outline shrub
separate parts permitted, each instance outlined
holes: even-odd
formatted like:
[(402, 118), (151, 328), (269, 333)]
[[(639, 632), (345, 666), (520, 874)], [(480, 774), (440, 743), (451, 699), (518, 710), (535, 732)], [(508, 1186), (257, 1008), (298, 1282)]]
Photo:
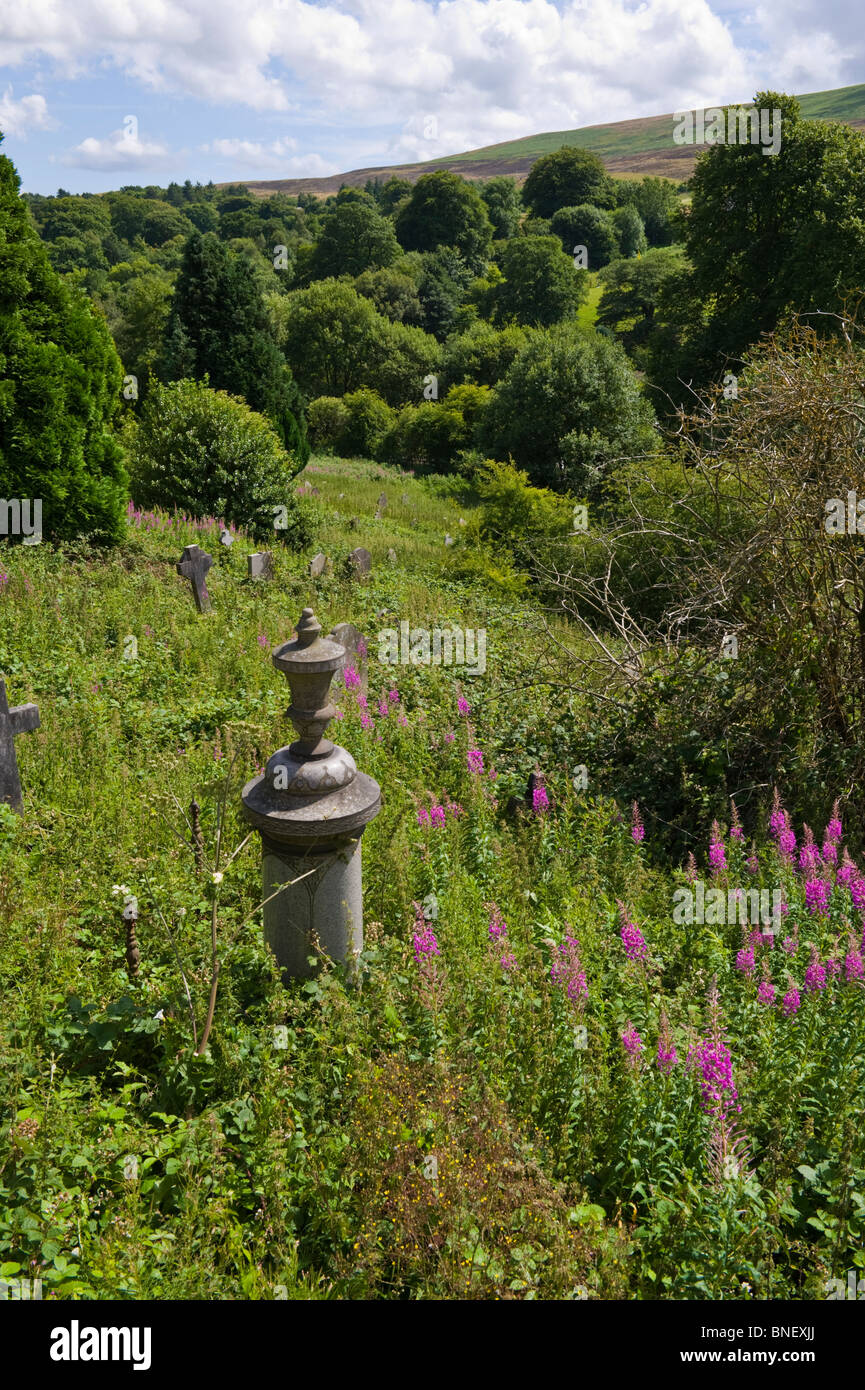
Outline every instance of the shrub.
[[(311, 510), (302, 505), (292, 488), (292, 462), (270, 424), (240, 400), (210, 389), (206, 383), (183, 380), (172, 384), (154, 386), (131, 433), (130, 458), (133, 494), (139, 505), (175, 508), (197, 517), (212, 515), (245, 529), (260, 538), (277, 535), (294, 545), (302, 545), (312, 538)], [(274, 533), (274, 509), (282, 504), (288, 511), (289, 528)]]
[(348, 420), (348, 412), (343, 399), (335, 396), (319, 396), (310, 403), (307, 410), (308, 429), (311, 443), (315, 449), (322, 451), (334, 451), (337, 442), (343, 434)]
[(377, 457), (383, 439), (394, 423), (394, 413), (375, 391), (362, 388), (345, 396), (342, 401), (345, 414), (345, 422), (336, 442), (336, 451), (344, 457), (359, 456), (373, 459)]
[(9, 159), (0, 156), (0, 398), (0, 496), (42, 500), (42, 534), (62, 540), (82, 535), (104, 544), (121, 539), (128, 488), (120, 447), (110, 425), (119, 403), (123, 372), (105, 321), (95, 314), (81, 292), (69, 288), (51, 266), (19, 193), (19, 177)]
[(551, 219), (552, 232), (561, 240), (564, 252), (570, 256), (577, 245), (586, 247), (589, 269), (596, 270), (606, 265), (619, 253), (619, 239), (616, 226), (610, 213), (590, 204), (562, 207)]

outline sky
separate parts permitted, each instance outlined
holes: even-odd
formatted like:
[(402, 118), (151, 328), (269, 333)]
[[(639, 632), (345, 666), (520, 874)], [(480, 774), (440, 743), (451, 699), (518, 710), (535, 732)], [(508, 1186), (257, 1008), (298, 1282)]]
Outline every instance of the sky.
[(788, 0), (749, 4), (746, 0), (446, 0), (56, 0), (0, 0), (0, 130), (27, 192), (99, 192), (129, 184), (305, 177), (431, 159), (532, 134), (749, 99), (761, 88), (800, 93), (848, 86), (865, 80), (865, 29), (858, 0)]

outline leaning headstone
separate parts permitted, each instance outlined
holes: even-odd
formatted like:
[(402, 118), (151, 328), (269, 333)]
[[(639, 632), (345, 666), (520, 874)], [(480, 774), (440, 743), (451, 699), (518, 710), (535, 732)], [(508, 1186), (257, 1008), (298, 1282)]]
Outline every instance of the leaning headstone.
[(258, 552), (247, 555), (248, 579), (264, 579), (269, 580), (273, 578), (273, 556), (271, 552)]
[(212, 607), (206, 583), (206, 575), (213, 563), (212, 557), (195, 544), (184, 547), (181, 561), (176, 564), (177, 573), (190, 581), (199, 612), (210, 612)]
[(357, 579), (362, 579), (371, 573), (372, 561), (370, 553), (364, 547), (358, 547), (348, 555), (347, 564), (350, 574)]
[(18, 771), (14, 740), (17, 735), (37, 729), (40, 722), (38, 705), (31, 703), (9, 709), (4, 679), (0, 676), (0, 801), (7, 803), (16, 811), (20, 812), (23, 807), (21, 785)]
[(387, 507), (387, 496), (383, 491), (379, 497), (377, 504), (376, 517), (378, 520), (382, 517)]
[(342, 673), (346, 667), (353, 668), (360, 680), (360, 690), (365, 695), (368, 690), (367, 644), (363, 634), (351, 623), (341, 623), (328, 636), (328, 640), (335, 641), (345, 648), (346, 655), (339, 673), (341, 682), (345, 684)]
[(309, 565), (309, 571), (310, 577), (314, 579), (319, 577), (324, 574), (328, 564), (327, 557), (322, 551), (314, 556)]
[(397, 564), (397, 554), (393, 548), (389, 548), (387, 554), (387, 562), (392, 565)]

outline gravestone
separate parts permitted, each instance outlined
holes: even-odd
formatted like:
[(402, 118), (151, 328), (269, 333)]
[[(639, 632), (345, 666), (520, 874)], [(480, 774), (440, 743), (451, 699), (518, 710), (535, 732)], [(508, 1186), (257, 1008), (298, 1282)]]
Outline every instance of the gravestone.
[(317, 498), (320, 494), (320, 490), (316, 487), (312, 487), (310, 490), (312, 496)]
[(221, 530), (220, 539), (221, 544), (227, 548), (231, 546), (234, 542), (234, 537), (228, 529)]
[(371, 573), (372, 562), (370, 553), (364, 547), (358, 547), (350, 553), (347, 559), (347, 565), (350, 575), (356, 579), (361, 580)]
[(322, 551), (314, 556), (309, 565), (309, 571), (310, 577), (314, 579), (323, 575), (327, 567), (328, 563), (327, 557)]
[(352, 623), (343, 623), (336, 626), (327, 639), (338, 643), (345, 648), (346, 655), (339, 670), (340, 681), (343, 685), (342, 672), (348, 665), (356, 671), (360, 679), (360, 691), (366, 695), (368, 691), (368, 655), (367, 644), (363, 634)]
[(409, 495), (403, 492), (401, 495), (401, 501), (403, 505), (408, 505), (410, 500)]
[(397, 554), (393, 548), (389, 548), (387, 555), (387, 562), (392, 565), (397, 564)]
[(348, 523), (349, 529), (356, 530), (359, 525), (359, 518), (355, 516), (351, 518)]
[(380, 519), (383, 515), (387, 507), (387, 496), (383, 491), (379, 498), (377, 504), (376, 519)]
[(176, 564), (177, 573), (190, 581), (197, 606), (199, 612), (210, 612), (212, 607), (206, 583), (206, 575), (213, 563), (212, 557), (195, 544), (184, 547), (181, 561)]
[(511, 796), (508, 801), (506, 808), (506, 816), (518, 816), (530, 814), (534, 811), (534, 791), (545, 786), (544, 779), (541, 773), (532, 772), (529, 776), (526, 791), (523, 798)]
[(273, 578), (273, 556), (271, 552), (256, 552), (247, 556), (248, 579), (264, 579), (269, 580)]
[(40, 722), (38, 706), (32, 703), (9, 709), (4, 679), (0, 676), (0, 800), (10, 805), (13, 810), (20, 812), (23, 807), (21, 785), (18, 771), (14, 740), (18, 734), (35, 730)]

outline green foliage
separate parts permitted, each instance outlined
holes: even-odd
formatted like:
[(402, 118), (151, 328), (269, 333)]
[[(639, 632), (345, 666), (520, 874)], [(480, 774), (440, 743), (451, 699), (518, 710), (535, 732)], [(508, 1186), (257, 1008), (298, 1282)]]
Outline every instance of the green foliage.
[(400, 244), (408, 251), (433, 251), (443, 246), (457, 251), (471, 270), (477, 272), (481, 270), (487, 256), (493, 232), (486, 206), (476, 188), (458, 174), (445, 171), (437, 171), (422, 175), (414, 185), (408, 200), (396, 215), (395, 228)]
[(614, 331), (628, 350), (646, 343), (655, 326), (657, 313), (665, 287), (673, 278), (687, 275), (687, 265), (683, 248), (676, 246), (655, 248), (638, 257), (629, 260), (619, 259), (606, 267), (601, 277), (602, 292), (597, 319), (598, 324)]
[(110, 424), (119, 404), (122, 369), (104, 320), (94, 312), (82, 293), (67, 286), (52, 267), (19, 195), (19, 178), (8, 158), (0, 155), (0, 359), (3, 379), (0, 383), (0, 495), (6, 499), (42, 499), (42, 530), (46, 537), (65, 540), (84, 535), (100, 543), (115, 543), (122, 534), (127, 482), (121, 451)]
[(536, 160), (522, 187), (523, 202), (535, 218), (550, 218), (561, 208), (589, 204), (602, 208), (614, 206), (614, 186), (598, 156), (586, 150), (570, 146), (562, 146), (557, 150)]
[(652, 409), (642, 396), (623, 349), (606, 339), (565, 325), (534, 335), (494, 391), (481, 431), (481, 444), (493, 458), (511, 458), (526, 470), (533, 483), (568, 485), (579, 494), (591, 493), (618, 459), (652, 450), (655, 440)]
[(586, 248), (589, 269), (598, 270), (610, 262), (619, 252), (619, 236), (617, 226), (611, 213), (590, 204), (564, 206), (554, 213), (551, 222), (551, 230), (561, 241), (564, 252), (572, 257), (578, 245)]
[(243, 257), (236, 255), (213, 235), (194, 233), (187, 242), (172, 304), (167, 336), (164, 380), (176, 380), (187, 376), (208, 377), (214, 388), (242, 395), (249, 405), (269, 417), (298, 470), (305, 464), (309, 453), (300, 393), (271, 335), (265, 304)]
[(494, 239), (507, 239), (516, 235), (518, 231), (522, 209), (519, 189), (514, 178), (506, 176), (501, 176), (489, 179), (480, 184), (480, 194), (487, 208), (493, 230)]
[(346, 413), (343, 427), (335, 441), (336, 452), (349, 457), (357, 456), (369, 458), (377, 458), (382, 441), (393, 424), (393, 411), (375, 391), (363, 388), (342, 397), (342, 405)]
[(612, 220), (615, 228), (621, 255), (628, 258), (645, 254), (648, 245), (643, 222), (635, 207), (627, 204), (614, 210)]
[(507, 242), (498, 259), (504, 278), (488, 292), (492, 313), (497, 323), (502, 324), (514, 321), (519, 325), (530, 327), (546, 327), (573, 316), (586, 294), (585, 273), (575, 269), (573, 260), (564, 254), (554, 237), (520, 237)]
[(337, 442), (342, 436), (348, 419), (348, 411), (343, 398), (331, 396), (320, 396), (312, 400), (307, 409), (307, 421), (310, 440), (313, 448), (320, 452), (328, 452), (334, 450)]
[(463, 331), (450, 337), (445, 344), (442, 372), (447, 385), (472, 382), (492, 387), (500, 380), (529, 340), (527, 329), (512, 324), (500, 329), (480, 319)]
[(367, 270), (355, 278), (354, 286), (358, 293), (372, 301), (378, 313), (393, 322), (404, 322), (410, 325), (422, 326), (423, 310), (418, 293), (418, 281), (416, 277), (396, 265), (378, 270)]
[(357, 276), (365, 272), (387, 267), (400, 256), (400, 247), (395, 235), (392, 223), (372, 205), (357, 201), (344, 201), (338, 203), (328, 216), (312, 257), (311, 273), (317, 279), (343, 275)]
[(678, 210), (679, 202), (675, 184), (667, 179), (648, 176), (640, 180), (622, 179), (614, 181), (614, 190), (618, 207), (634, 207), (643, 222), (648, 243), (652, 247), (668, 245), (674, 238), (674, 216)]
[[(142, 409), (139, 421), (131, 427), (129, 445), (132, 491), (138, 506), (171, 508), (194, 517), (214, 517), (243, 528), (264, 540), (276, 534), (300, 547), (311, 537), (310, 519), (293, 492), (291, 481), (295, 466), (269, 423), (243, 402), (196, 381), (183, 380), (166, 386), (155, 384)], [(290, 525), (274, 533), (274, 508), (286, 506)]]

